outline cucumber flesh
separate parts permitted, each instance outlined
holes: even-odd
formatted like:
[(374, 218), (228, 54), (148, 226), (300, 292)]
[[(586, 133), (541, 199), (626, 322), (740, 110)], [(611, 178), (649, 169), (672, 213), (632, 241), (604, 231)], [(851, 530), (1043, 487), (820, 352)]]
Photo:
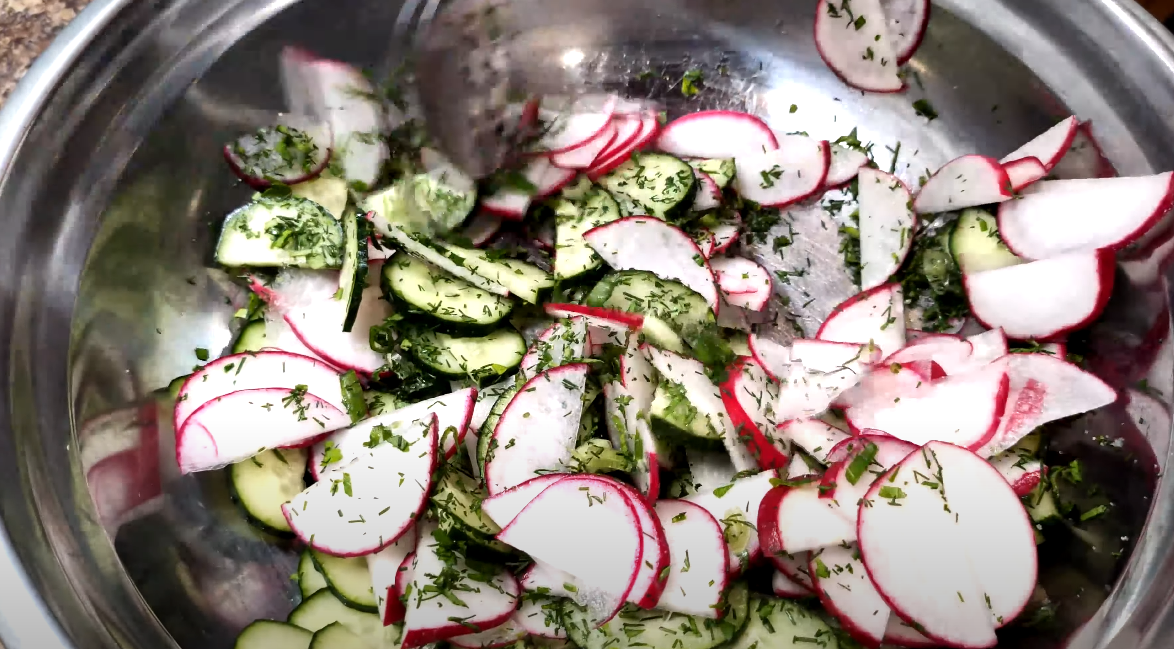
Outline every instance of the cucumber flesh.
[(291, 532), (281, 507), (306, 488), (304, 477), (307, 464), (308, 454), (304, 449), (275, 449), (265, 451), (251, 458), (232, 464), (229, 474), (233, 497), (244, 510), (250, 521), (268, 531), (286, 534)]
[(996, 220), (994, 216), (980, 209), (968, 209), (963, 211), (954, 228), (949, 241), (949, 249), (963, 275), (998, 269), (1023, 263), (1025, 262), (1009, 250), (999, 237)]
[(255, 353), (261, 351), (264, 347), (271, 346), (266, 334), (266, 324), (264, 320), (258, 320), (250, 322), (244, 326), (233, 345), (231, 352), (233, 354), (246, 353)]
[[(568, 600), (563, 601), (563, 621), (570, 639), (581, 649), (636, 649), (646, 647), (673, 649), (712, 649), (736, 639), (748, 624), (748, 587), (739, 581), (728, 588), (726, 595), (726, 611), (722, 619), (716, 620), (654, 610), (644, 610), (627, 607), (602, 626), (595, 629), (585, 609)], [(764, 643), (761, 649), (775, 646)]]
[(317, 178), (291, 186), (291, 195), (310, 200), (322, 206), (329, 213), (337, 219), (341, 219), (344, 213), (348, 201), (349, 193), (345, 180), (331, 176), (326, 171)]
[(501, 376), (519, 366), (526, 351), (524, 338), (514, 329), (502, 329), (481, 337), (458, 337), (436, 332), (422, 332), (410, 339), (410, 352), (422, 363), (437, 373), (452, 378), (490, 379)]
[(311, 555), (309, 549), (305, 549), (300, 556), (298, 567), (298, 579), (299, 589), (303, 600), (308, 598), (319, 591), (328, 588), (325, 577), (318, 570)]
[(1044, 523), (1062, 518), (1054, 495), (1051, 489), (1047, 487), (1045, 481), (1041, 481), (1040, 485), (1030, 494), (1024, 498), (1026, 509), (1033, 523)]
[(382, 275), (382, 285), (385, 294), (407, 304), (412, 311), (422, 313), (442, 324), (482, 327), (494, 325), (508, 317), (514, 305), (510, 299), (485, 291), (462, 280), (451, 276), (425, 261), (401, 252), (396, 254), (384, 264)]
[(328, 625), (312, 635), (312, 639), (309, 645), (309, 649), (371, 649), (366, 641), (341, 624), (336, 622)]
[(555, 214), (556, 230), (554, 268), (555, 279), (561, 281), (577, 278), (601, 267), (604, 261), (585, 241), (583, 234), (593, 228), (620, 219), (619, 205), (606, 191), (592, 188), (580, 201), (557, 199), (551, 205)]
[(378, 612), (378, 601), (373, 589), (370, 571), (365, 557), (335, 557), (310, 549), (310, 555), (319, 573), (323, 576), (330, 591), (344, 604), (357, 610), (373, 613)]
[(689, 161), (690, 166), (708, 175), (720, 189), (724, 189), (730, 182), (733, 178), (736, 170), (734, 159), (705, 159)]
[(342, 265), (343, 226), (321, 206), (312, 201), (292, 196), (276, 198), (259, 196), (254, 201), (235, 211), (226, 218), (216, 250), (216, 261), (225, 267), (296, 267), (316, 269), (338, 268)]
[(234, 645), (235, 649), (306, 649), (311, 646), (314, 634), (302, 628), (288, 623), (270, 620), (256, 620), (243, 629), (238, 636)]
[(622, 271), (606, 276), (597, 283), (584, 301), (590, 306), (611, 308), (655, 317), (682, 333), (706, 328), (714, 324), (716, 320), (708, 304), (702, 296), (676, 281), (662, 279), (652, 273), (644, 271)]
[(540, 294), (554, 286), (554, 278), (540, 268), (519, 260), (494, 258), (489, 252), (479, 249), (465, 248), (442, 242), (440, 248), (447, 260), (495, 285), (502, 286), (511, 294), (531, 304), (539, 304)]
[(381, 620), (377, 614), (360, 611), (346, 606), (327, 588), (312, 595), (295, 608), (289, 615), (288, 622), (311, 632), (316, 632), (333, 623), (340, 623), (353, 633), (365, 639), (371, 649), (399, 649), (400, 629), (396, 626), (384, 627)]
[(338, 299), (348, 306), (341, 331), (350, 333), (358, 315), (363, 292), (363, 288), (367, 286), (368, 262), (367, 228), (365, 218), (354, 214), (348, 214), (343, 217), (344, 241), (344, 250), (342, 266), (340, 270)]
[(493, 434), (500, 417), (519, 389), (516, 385), (509, 388), (500, 395), (492, 407), (488, 416), (478, 432), (477, 463), (482, 469), (482, 475), (484, 475), (484, 465), (489, 456), (490, 445), (493, 439)]
[(630, 159), (599, 180), (600, 185), (616, 199), (623, 216), (645, 215), (665, 219), (670, 219), (689, 210), (693, 203), (697, 188), (692, 168), (686, 163), (669, 155), (654, 153), (634, 153)]
[(481, 511), (481, 501), (487, 496), (478, 481), (464, 473), (453, 464), (448, 464), (442, 470), (431, 497), (434, 504), (457, 519), (464, 525), (481, 534), (491, 537), (500, 532), (501, 528)]
[(833, 629), (816, 613), (792, 601), (756, 595), (750, 599), (747, 625), (728, 649), (810, 649), (815, 646), (825, 649), (838, 649), (839, 643)]
[(649, 414), (652, 427), (659, 437), (666, 437), (682, 443), (700, 443), (705, 446), (714, 446), (722, 444), (722, 434), (705, 415), (698, 410), (689, 399), (684, 387), (670, 380), (662, 379), (655, 390)]
[(363, 397), (367, 405), (369, 417), (374, 417), (392, 412), (409, 404), (401, 400), (394, 395), (390, 393), (373, 390), (368, 390), (363, 393)]

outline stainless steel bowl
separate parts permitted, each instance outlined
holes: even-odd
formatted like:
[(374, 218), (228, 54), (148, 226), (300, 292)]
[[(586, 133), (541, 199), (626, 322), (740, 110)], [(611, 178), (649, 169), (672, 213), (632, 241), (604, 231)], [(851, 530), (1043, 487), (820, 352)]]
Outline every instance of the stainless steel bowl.
[[(168, 403), (154, 392), (196, 364), (195, 347), (219, 351), (230, 341), (227, 326), (240, 294), (222, 274), (208, 268), (210, 247), (223, 214), (249, 196), (223, 165), (217, 148), (240, 132), (267, 123), (281, 106), (276, 57), (282, 45), (296, 44), (384, 72), (389, 70), (437, 1), (96, 0), (41, 58), (0, 113), (0, 355), (0, 470), (7, 480), (0, 492), (0, 639), (8, 649), (58, 647), (224, 647), (251, 618), (285, 616), (291, 604), (294, 550), (247, 527), (234, 510), (220, 474), (180, 477), (175, 467)], [(704, 29), (577, 31), (563, 46), (583, 49), (585, 74), (618, 86), (643, 69), (677, 74), (698, 65), (707, 71), (706, 103), (738, 106), (763, 114), (781, 128), (835, 138), (858, 124), (861, 138), (903, 151), (897, 170), (909, 180), (961, 153), (1003, 154), (1070, 112), (1091, 120), (1110, 160), (1126, 175), (1174, 169), (1174, 40), (1129, 0), (943, 0), (936, 4), (925, 44), (910, 65), (918, 80), (905, 96), (863, 95), (842, 85), (819, 61), (810, 38), (814, 0), (764, 2), (692, 0)], [(1006, 646), (1058, 647), (1091, 616), (1073, 646), (1165, 647), (1174, 628), (1174, 482), (1156, 479), (1170, 451), (1168, 429), (1139, 436), (1120, 405), (1075, 421), (1057, 438), (1060, 451), (1084, 459), (1118, 504), (1111, 521), (1121, 558), (1064, 545), (1062, 566), (1043, 571), (1060, 604), (1057, 629), (1007, 634)], [(1088, 336), (1089, 363), (1122, 387), (1146, 377), (1170, 399), (1174, 376), (1165, 280), (1142, 287), (1121, 280), (1109, 312)], [(911, 102), (927, 96), (941, 115), (931, 122), (916, 115)], [(1097, 435), (1124, 439), (1124, 448), (1098, 446)], [(668, 82), (651, 89), (668, 97)]]

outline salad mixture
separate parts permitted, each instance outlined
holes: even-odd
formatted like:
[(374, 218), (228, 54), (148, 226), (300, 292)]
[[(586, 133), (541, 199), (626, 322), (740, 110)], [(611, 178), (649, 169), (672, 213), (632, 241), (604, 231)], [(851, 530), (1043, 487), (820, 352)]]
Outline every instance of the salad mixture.
[[(1107, 504), (1076, 511), (1055, 499), (1058, 480), (1073, 480), (1076, 469), (1046, 471), (1040, 460), (1047, 424), (1117, 402), (1118, 392), (1069, 357), (1065, 340), (1099, 316), (1112, 290), (1118, 253), (1133, 245), (1168, 246), (1156, 227), (1174, 197), (1172, 174), (1120, 179), (1111, 173), (1087, 126), (1071, 116), (1002, 159), (970, 154), (951, 161), (914, 189), (878, 166), (854, 132), (834, 143), (775, 130), (754, 115), (720, 110), (667, 117), (617, 96), (592, 96), (558, 112), (532, 101), (518, 112), (543, 126), (522, 166), (475, 183), (428, 147), (414, 120), (352, 67), (290, 49), (281, 62), (292, 120), (240, 137), (223, 151), (234, 172), (260, 192), (225, 220), (215, 259), (252, 290), (232, 352), (176, 381), (177, 460), (183, 473), (227, 469), (235, 499), (253, 524), (306, 546), (296, 578), (303, 598), (285, 621), (258, 620), (240, 632), (240, 649), (540, 646), (588, 649), (758, 647), (990, 647), (1001, 628), (1023, 623), (1048, 605), (1037, 583), (1037, 547), (1049, 522), (1103, 515)], [(815, 42), (830, 67), (854, 88), (887, 92), (903, 89), (899, 65), (913, 55), (928, 17), (928, 2), (820, 1)], [(851, 291), (833, 302), (811, 287), (815, 276)], [(836, 243), (834, 259), (809, 244), (829, 237)], [(681, 90), (696, 92), (697, 77), (686, 77)]]

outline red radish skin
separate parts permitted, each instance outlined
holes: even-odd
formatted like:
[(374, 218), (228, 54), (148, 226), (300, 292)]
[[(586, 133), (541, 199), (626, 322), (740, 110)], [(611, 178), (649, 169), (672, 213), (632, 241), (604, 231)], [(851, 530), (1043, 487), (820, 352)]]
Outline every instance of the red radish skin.
[[(763, 549), (755, 526), (762, 501), (772, 488), (770, 481), (778, 475), (773, 471), (765, 471), (754, 475), (737, 478), (732, 481), (690, 496), (683, 499), (702, 507), (721, 523), (727, 539), (742, 537), (745, 541), (745, 548), (740, 551), (733, 547), (729, 548), (729, 562), (731, 575), (738, 575), (762, 556)], [(691, 467), (694, 475), (698, 475), (697, 467)], [(721, 490), (722, 496), (717, 496), (717, 490)]]
[(1021, 158), (1003, 165), (1010, 181), (1012, 192), (1019, 192), (1047, 175), (1046, 167), (1035, 157)]
[[(616, 136), (605, 150), (600, 152), (594, 161), (592, 167), (586, 172), (591, 179), (595, 181), (594, 173), (600, 164), (614, 158), (619, 154), (633, 150), (629, 148), (642, 135), (645, 115), (639, 114), (635, 115), (617, 115), (612, 119), (616, 129)], [(603, 171), (600, 175), (608, 172)]]
[(1051, 171), (1053, 177), (1060, 179), (1107, 178), (1119, 175), (1112, 163), (1108, 160), (1092, 132), (1091, 122), (1086, 121), (1079, 125), (1069, 149)]
[(751, 357), (739, 357), (727, 371), (727, 380), (720, 385), (722, 401), (740, 439), (747, 447), (763, 470), (780, 469), (785, 468), (789, 459), (785, 441), (775, 439), (771, 430), (773, 415), (770, 411), (775, 397), (771, 396), (769, 378), (764, 370)]
[(643, 148), (656, 137), (660, 130), (660, 125), (656, 113), (646, 112), (641, 118), (639, 130), (634, 138), (622, 147), (617, 148), (613, 153), (610, 149), (604, 155), (611, 157), (601, 157), (586, 173), (589, 179), (596, 181), (628, 160), (633, 151)]
[(698, 186), (696, 198), (691, 210), (701, 212), (716, 208), (721, 205), (722, 197), (722, 192), (720, 188), (709, 174), (694, 168), (693, 173)]
[(914, 200), (913, 208), (920, 214), (943, 212), (1010, 200), (1014, 196), (1011, 190), (1011, 182), (1002, 165), (995, 159), (978, 155), (966, 155), (951, 161), (932, 176), (920, 190)]
[(520, 484), (488, 497), (482, 501), (482, 511), (501, 527), (508, 525), (525, 507), (530, 502), (549, 486), (562, 479), (566, 474), (557, 473), (538, 476)]
[(778, 433), (802, 449), (823, 464), (829, 464), (829, 453), (844, 441), (851, 439), (850, 435), (818, 419), (803, 419), (801, 420), (789, 420), (778, 424)]
[[(414, 550), (405, 556), (398, 569), (394, 585), (395, 598), (399, 601), (402, 607), (407, 591), (407, 585), (412, 581), (415, 563), (415, 552)], [(405, 536), (411, 535), (413, 539), (413, 547), (416, 541), (414, 531), (409, 531)]]
[[(347, 557), (361, 556), (380, 551), (410, 531), (425, 509), (432, 484), (432, 475), (437, 463), (438, 434), (434, 415), (428, 423), (418, 422), (402, 435), (410, 445), (405, 449), (385, 441), (353, 461), (346, 468), (352, 487), (351, 495), (344, 494), (344, 480), (316, 482), (281, 508), (295, 535), (309, 546), (334, 556)], [(359, 521), (342, 526), (337, 523), (340, 518), (345, 521)], [(335, 511), (341, 511), (343, 516), (336, 516)], [(405, 476), (401, 484), (400, 472)]]
[(385, 626), (402, 622), (406, 611), (396, 588), (396, 582), (401, 566), (409, 555), (413, 553), (416, 544), (415, 533), (407, 532), (393, 544), (376, 553), (366, 556), (366, 562), (373, 581), (373, 591), (377, 596), (379, 612)]
[(762, 499), (758, 513), (757, 528), (762, 551), (769, 557), (782, 553), (794, 554), (818, 549), (829, 545), (856, 541), (856, 530), (840, 512), (840, 506), (832, 500), (820, 498), (821, 488), (819, 484), (812, 483), (796, 487), (779, 486), (774, 488)]
[(900, 647), (906, 647), (912, 649), (936, 649), (939, 645), (935, 641), (931, 640), (903, 621), (897, 615), (892, 614), (889, 619), (884, 638), (884, 642)]
[(1070, 149), (1079, 130), (1079, 121), (1074, 117), (1068, 117), (1060, 122), (1050, 129), (1000, 160), (1005, 165), (1026, 159), (1034, 158), (1044, 167), (1045, 171), (1051, 171), (1060, 161)]
[(482, 211), (509, 220), (519, 221), (523, 219), (533, 201), (550, 195), (560, 190), (572, 181), (576, 175), (576, 171), (569, 169), (562, 169), (553, 165), (548, 157), (533, 157), (521, 170), (522, 176), (537, 188), (532, 194), (515, 189), (500, 189), (493, 194), (481, 198), (480, 203)]
[(589, 168), (595, 161), (616, 139), (618, 133), (614, 117), (597, 135), (581, 146), (563, 153), (553, 154), (550, 157), (552, 163), (560, 168), (578, 170)]
[(931, 0), (880, 0), (886, 18), (889, 36), (899, 64), (903, 65), (912, 58), (922, 41), (929, 21)]
[(1022, 340), (1044, 340), (1053, 339), (1086, 327), (1098, 318), (1111, 298), (1115, 275), (1115, 254), (1110, 250), (1100, 250), (1090, 253), (1080, 253), (964, 276), (963, 280), (972, 316), (987, 329), (1002, 328), (1008, 338)]
[(1007, 452), (990, 459), (991, 463), (1006, 480), (1018, 496), (1023, 497), (1032, 493), (1040, 482), (1043, 476), (1044, 469), (1039, 460), (1024, 458), (1015, 453)]
[(722, 595), (725, 590), (729, 573), (728, 550), (721, 525), (707, 510), (693, 503), (681, 500), (662, 500), (657, 503), (654, 513), (664, 531), (671, 559), (668, 565), (667, 582), (656, 606), (662, 610), (710, 618), (720, 617)]
[(905, 345), (904, 308), (903, 292), (899, 283), (890, 283), (868, 290), (850, 298), (833, 309), (818, 331), (816, 338), (837, 342), (865, 344), (872, 342), (880, 351), (882, 356), (894, 353)]
[(624, 493), (637, 517), (641, 528), (641, 553), (640, 568), (628, 595), (628, 601), (642, 608), (649, 609), (656, 607), (667, 582), (667, 574), (664, 569), (670, 565), (671, 555), (665, 531), (658, 517), (644, 496), (627, 484), (606, 476), (597, 476)]
[(537, 372), (556, 367), (572, 360), (586, 357), (589, 351), (588, 346), (589, 329), (585, 318), (574, 316), (567, 321), (562, 320), (556, 321), (543, 330), (528, 350), (519, 366), (519, 374), (528, 380)]
[[(333, 138), (330, 134), (330, 127), (325, 127), (326, 134), (314, 134), (303, 130), (315, 140), (315, 144), (321, 146), (320, 138), (328, 140), (319, 160), (308, 170), (303, 173), (290, 177), (276, 179), (282, 184), (289, 186), (312, 180), (321, 174), (329, 165), (332, 155)], [(226, 161), (235, 175), (254, 189), (263, 190), (271, 186), (272, 180), (251, 176), (244, 171), (241, 162), (233, 149), (233, 143), (223, 146), (223, 154)], [(313, 135), (321, 135), (325, 137), (319, 138)]]
[[(897, 55), (893, 50), (880, 0), (866, 0), (853, 3), (850, 11), (840, 10), (841, 6), (829, 0), (819, 0), (815, 11), (814, 38), (817, 51), (832, 72), (851, 87), (868, 92), (889, 93), (902, 92), (905, 88), (905, 82), (899, 77)], [(853, 22), (863, 17), (860, 28), (855, 28)]]
[(618, 99), (614, 96), (602, 97), (596, 96), (588, 96), (579, 101), (586, 105), (578, 105), (570, 107), (569, 114), (555, 114), (554, 119), (559, 122), (540, 138), (537, 144), (539, 150), (549, 155), (569, 153), (587, 145), (604, 131), (612, 121)]
[(830, 150), (827, 141), (819, 140), (804, 136), (786, 135), (778, 140), (778, 149), (756, 150), (735, 157), (735, 164), (740, 173), (734, 177), (734, 190), (744, 198), (768, 207), (782, 207), (802, 201), (822, 191), (830, 165)]
[(879, 446), (891, 440), (901, 441), (889, 435), (874, 429), (864, 429), (859, 435), (844, 440), (831, 449), (828, 455), (828, 464), (837, 464), (849, 459), (862, 450), (867, 443), (873, 443)]
[(607, 327), (616, 327), (633, 330), (639, 330), (643, 325), (644, 317), (640, 314), (631, 313), (613, 309), (572, 304), (548, 303), (542, 306), (548, 315), (558, 318), (567, 318), (577, 316), (585, 318), (589, 324)]
[[(1120, 250), (1139, 240), (1169, 212), (1174, 203), (1174, 171), (1151, 176), (1077, 180), (1056, 180), (1037, 183), (1018, 200), (1000, 206), (998, 217), (999, 235), (1013, 253), (1027, 259), (1048, 259), (1073, 252), (1090, 252), (1099, 249)], [(1111, 209), (1116, 216), (1112, 219), (1103, 219), (1105, 209)]]
[(680, 157), (705, 158), (733, 158), (740, 155), (777, 149), (779, 144), (773, 132), (761, 119), (749, 114), (731, 111), (716, 110), (691, 113), (668, 123), (662, 130), (656, 141), (656, 148), (667, 153)]
[(794, 555), (783, 553), (767, 555), (771, 562), (779, 573), (805, 590), (805, 596), (814, 595), (812, 579), (809, 572), (810, 552), (802, 552)]

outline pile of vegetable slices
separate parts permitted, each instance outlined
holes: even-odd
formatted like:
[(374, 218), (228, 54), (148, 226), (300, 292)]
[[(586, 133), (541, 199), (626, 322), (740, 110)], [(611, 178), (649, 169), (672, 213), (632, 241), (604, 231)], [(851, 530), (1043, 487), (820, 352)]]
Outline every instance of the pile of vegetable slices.
[[(247, 135), (224, 149), (233, 171), (262, 192), (226, 218), (216, 260), (246, 281), (256, 299), (238, 313), (242, 328), (232, 352), (176, 382), (177, 461), (183, 473), (228, 468), (235, 498), (254, 524), (305, 544), (297, 579), (303, 598), (285, 622), (261, 620), (242, 630), (237, 647), (417, 647), (442, 642), (468, 649), (528, 645), (589, 649), (802, 646), (987, 647), (1033, 603), (1040, 523), (1059, 516), (1040, 459), (1040, 426), (1115, 402), (1117, 391), (1066, 358), (1065, 335), (1097, 319), (1111, 291), (1116, 252), (1139, 242), (1160, 248), (1154, 227), (1171, 206), (1172, 175), (1105, 179), (1078, 171), (1104, 167), (1087, 128), (1071, 117), (1001, 160), (971, 154), (948, 163), (916, 192), (872, 162), (865, 149), (779, 132), (752, 114), (703, 111), (671, 120), (614, 96), (587, 97), (560, 113), (536, 106), (545, 129), (524, 166), (476, 183), (420, 142), (416, 126), (353, 68), (288, 50), (282, 65), (294, 121)], [(772, 325), (800, 308), (783, 303), (787, 272), (770, 273), (744, 243), (786, 223), (791, 210), (817, 209), (824, 192), (845, 186), (854, 197), (857, 227), (843, 229), (856, 245), (861, 292), (835, 307), (808, 338)], [(905, 294), (911, 278), (924, 280), (915, 250), (929, 244), (940, 250), (973, 315), (960, 332), (928, 332), (906, 324), (926, 304)], [(792, 229), (784, 257), (803, 248)]]

